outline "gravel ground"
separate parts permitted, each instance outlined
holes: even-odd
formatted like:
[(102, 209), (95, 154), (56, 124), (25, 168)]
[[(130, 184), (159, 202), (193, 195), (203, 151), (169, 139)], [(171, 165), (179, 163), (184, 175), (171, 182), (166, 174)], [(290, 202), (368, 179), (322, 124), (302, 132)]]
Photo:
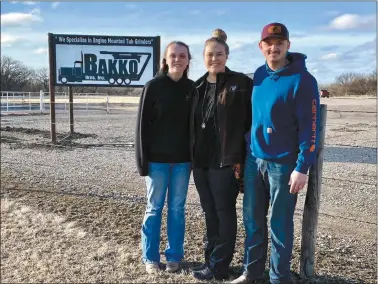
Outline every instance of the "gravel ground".
[[(140, 262), (139, 230), (144, 208), (144, 181), (136, 172), (133, 149), (128, 144), (133, 142), (136, 113), (136, 106), (112, 110), (109, 114), (103, 111), (75, 111), (75, 135), (68, 140), (69, 125), (67, 112), (57, 112), (57, 139), (59, 143), (55, 146), (50, 145), (50, 115), (5, 115), (1, 117), (1, 198), (6, 210), (2, 211), (2, 227), (1, 282), (65, 281), (138, 282), (193, 282), (186, 268), (202, 260), (203, 218), (194, 184), (191, 180), (188, 196), (187, 217), (188, 230), (186, 240), (186, 265), (180, 274), (167, 276), (163, 273), (155, 279), (149, 279), (143, 273), (143, 267)], [(317, 276), (308, 283), (376, 283), (376, 167), (377, 161), (376, 138), (376, 99), (326, 99), (321, 102), (328, 105), (321, 202), (318, 229), (315, 271)], [(100, 272), (92, 272), (98, 265), (95, 258), (86, 262), (77, 258), (77, 268), (65, 262), (52, 269), (29, 274), (34, 268), (27, 263), (28, 253), (20, 257), (17, 243), (23, 243), (23, 248), (32, 251), (37, 247), (51, 228), (40, 227), (43, 222), (48, 222), (54, 215), (64, 219), (59, 224), (76, 221), (74, 228), (86, 234), (87, 242), (106, 242), (107, 249), (121, 258), (112, 257), (104, 262)], [(294, 276), (299, 272), (299, 263), (301, 223), (306, 192), (302, 191), (299, 195), (295, 218), (296, 236), (292, 268)], [(28, 211), (51, 216), (42, 222), (30, 217), (25, 222), (33, 231), (41, 232), (41, 238), (27, 238), (23, 227), (12, 227), (18, 220), (15, 216), (26, 216)], [(242, 243), (244, 234), (241, 214), (242, 194), (238, 199), (239, 226), (237, 251), (233, 263), (235, 274), (242, 261)], [(55, 244), (62, 241), (60, 224), (52, 234)], [(77, 251), (85, 250), (85, 243), (80, 238), (75, 245)], [(98, 246), (90, 246), (88, 254), (97, 255)], [(57, 257), (56, 248), (45, 254)], [(62, 269), (68, 271), (66, 276), (57, 272)], [(72, 251), (67, 257), (78, 258)], [(39, 259), (46, 257), (42, 252)], [(17, 256), (17, 262), (10, 256)]]

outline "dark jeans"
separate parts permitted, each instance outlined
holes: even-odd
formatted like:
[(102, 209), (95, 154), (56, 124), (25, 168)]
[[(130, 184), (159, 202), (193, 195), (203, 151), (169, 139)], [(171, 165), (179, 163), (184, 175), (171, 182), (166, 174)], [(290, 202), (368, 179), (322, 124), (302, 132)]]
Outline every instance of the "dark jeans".
[(205, 248), (205, 260), (212, 272), (218, 276), (224, 276), (228, 274), (228, 269), (233, 257), (237, 230), (236, 200), (238, 193), (236, 180), (233, 169), (230, 166), (217, 169), (215, 168), (194, 168), (193, 173), (194, 181), (199, 195), (202, 208), (205, 214), (206, 222), (206, 234), (207, 240)]

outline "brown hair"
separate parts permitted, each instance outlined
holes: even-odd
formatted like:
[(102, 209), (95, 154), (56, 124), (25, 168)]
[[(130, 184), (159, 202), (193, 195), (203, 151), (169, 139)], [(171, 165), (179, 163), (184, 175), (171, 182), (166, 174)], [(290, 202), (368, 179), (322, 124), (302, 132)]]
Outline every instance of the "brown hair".
[[(179, 41), (172, 41), (166, 46), (161, 64), (160, 69), (159, 71), (165, 73), (163, 74), (167, 74), (169, 69), (167, 62), (166, 64), (166, 59), (167, 53), (169, 46), (173, 45), (174, 44), (180, 45), (186, 48), (188, 53), (188, 58), (190, 62), (191, 58), (191, 54), (189, 48), (189, 46), (183, 42)], [(188, 65), (184, 71), (183, 73), (183, 77), (188, 78), (189, 67), (189, 63)]]
[(227, 55), (229, 55), (229, 47), (227, 43), (226, 44), (227, 39), (227, 35), (224, 30), (217, 28), (212, 33), (212, 37), (206, 40), (205, 44), (205, 48), (209, 43), (218, 43), (224, 46), (226, 54)]

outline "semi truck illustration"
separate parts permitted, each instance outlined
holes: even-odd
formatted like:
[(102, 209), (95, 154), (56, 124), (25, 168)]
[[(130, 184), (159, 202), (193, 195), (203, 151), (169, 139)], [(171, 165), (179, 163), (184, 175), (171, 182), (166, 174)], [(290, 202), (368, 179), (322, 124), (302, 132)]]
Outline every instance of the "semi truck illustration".
[[(100, 51), (100, 54), (105, 55), (111, 55), (114, 59), (102, 58), (102, 56), (99, 60), (97, 55), (92, 53), (85, 53), (81, 52), (81, 61), (74, 61), (73, 67), (63, 67), (59, 68), (58, 82), (59, 81), (64, 84), (72, 82), (81, 82), (85, 80), (98, 81), (107, 81), (113, 86), (116, 82), (119, 86), (123, 84), (129, 85), (133, 81), (139, 81), (151, 57), (151, 53), (131, 52)], [(140, 69), (141, 57), (147, 56), (143, 64)]]

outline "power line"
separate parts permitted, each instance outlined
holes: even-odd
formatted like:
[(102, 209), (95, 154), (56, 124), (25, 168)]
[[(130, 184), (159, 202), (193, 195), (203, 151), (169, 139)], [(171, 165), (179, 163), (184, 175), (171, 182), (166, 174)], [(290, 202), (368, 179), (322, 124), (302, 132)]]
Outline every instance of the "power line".
[(329, 109), (326, 111), (333, 112), (341, 112), (356, 113), (376, 113), (374, 114), (378, 113), (375, 111), (368, 111), (352, 110), (335, 110)]
[[(354, 145), (342, 144), (326, 144), (326, 146), (331, 146), (342, 147), (358, 148), (363, 149), (375, 149), (375, 150), (378, 148), (374, 147), (367, 147)], [(371, 142), (377, 142), (375, 141), (368, 141)], [(340, 137), (339, 135), (338, 137)], [(333, 147), (329, 147), (331, 148)]]
[(377, 185), (377, 183), (371, 183), (354, 180), (344, 179), (333, 178), (329, 177), (324, 177), (323, 175), (322, 179), (332, 180), (341, 181), (345, 181), (353, 183), (363, 184), (368, 185)]

